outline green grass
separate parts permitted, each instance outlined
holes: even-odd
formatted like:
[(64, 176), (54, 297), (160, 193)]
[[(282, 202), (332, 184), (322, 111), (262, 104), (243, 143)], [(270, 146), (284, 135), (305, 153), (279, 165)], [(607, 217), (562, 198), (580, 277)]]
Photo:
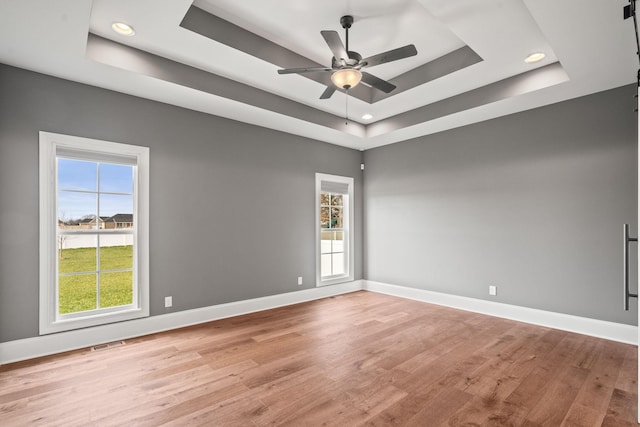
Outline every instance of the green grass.
[[(59, 250), (59, 273), (87, 273), (76, 275), (59, 277), (59, 313), (62, 314), (97, 309), (97, 295), (96, 248), (78, 248)], [(133, 268), (133, 246), (115, 246), (113, 247), (101, 247), (100, 252), (100, 279), (100, 308), (110, 307), (131, 304), (133, 299), (132, 290), (133, 276), (131, 271), (121, 272), (103, 272), (107, 270), (128, 269)]]

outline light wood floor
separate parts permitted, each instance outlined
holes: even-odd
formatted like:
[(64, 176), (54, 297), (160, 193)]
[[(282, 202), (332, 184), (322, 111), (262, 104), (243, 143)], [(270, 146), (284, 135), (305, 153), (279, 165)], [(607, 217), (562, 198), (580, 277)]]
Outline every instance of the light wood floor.
[(363, 291), (127, 341), (125, 345), (98, 351), (83, 350), (0, 367), (0, 425), (97, 426), (169, 425), (246, 426), (284, 425), (299, 426), (441, 426), (513, 425), (518, 426), (635, 426), (637, 394), (637, 347)]

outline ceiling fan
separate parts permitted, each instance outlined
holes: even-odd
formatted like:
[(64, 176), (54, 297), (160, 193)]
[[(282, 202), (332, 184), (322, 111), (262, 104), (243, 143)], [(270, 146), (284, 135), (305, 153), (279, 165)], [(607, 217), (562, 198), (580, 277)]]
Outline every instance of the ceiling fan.
[(416, 55), (417, 51), (413, 44), (408, 45), (368, 57), (363, 59), (359, 53), (349, 50), (349, 30), (354, 21), (353, 16), (347, 15), (340, 18), (340, 23), (345, 30), (346, 35), (345, 39), (346, 47), (345, 47), (336, 31), (320, 31), (323, 37), (333, 54), (331, 67), (312, 67), (280, 69), (278, 74), (299, 74), (321, 72), (332, 72), (331, 79), (334, 85), (327, 87), (319, 99), (329, 99), (339, 87), (347, 91), (357, 85), (361, 80), (372, 87), (387, 93), (393, 91), (396, 86), (365, 71), (360, 71), (366, 67), (371, 67)]

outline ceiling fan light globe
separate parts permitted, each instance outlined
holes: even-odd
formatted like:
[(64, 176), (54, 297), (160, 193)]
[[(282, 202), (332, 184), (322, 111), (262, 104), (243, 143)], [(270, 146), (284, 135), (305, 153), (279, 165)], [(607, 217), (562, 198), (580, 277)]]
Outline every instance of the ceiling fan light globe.
[(362, 74), (358, 69), (348, 68), (335, 71), (331, 76), (331, 79), (335, 86), (344, 89), (350, 89), (358, 85), (362, 77)]

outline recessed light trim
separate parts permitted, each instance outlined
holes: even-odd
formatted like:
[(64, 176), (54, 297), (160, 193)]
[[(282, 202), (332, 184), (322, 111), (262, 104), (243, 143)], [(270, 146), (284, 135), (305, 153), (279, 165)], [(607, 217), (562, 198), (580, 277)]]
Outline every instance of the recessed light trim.
[(131, 36), (135, 35), (135, 31), (133, 27), (130, 25), (124, 22), (119, 21), (117, 22), (113, 22), (111, 26), (113, 30), (117, 33), (121, 35), (127, 36)]
[(538, 62), (542, 60), (547, 56), (544, 52), (533, 52), (526, 57), (525, 62), (528, 63), (534, 63)]
[(363, 120), (371, 120), (373, 117), (373, 115), (366, 113), (368, 114), (364, 114), (362, 117)]

